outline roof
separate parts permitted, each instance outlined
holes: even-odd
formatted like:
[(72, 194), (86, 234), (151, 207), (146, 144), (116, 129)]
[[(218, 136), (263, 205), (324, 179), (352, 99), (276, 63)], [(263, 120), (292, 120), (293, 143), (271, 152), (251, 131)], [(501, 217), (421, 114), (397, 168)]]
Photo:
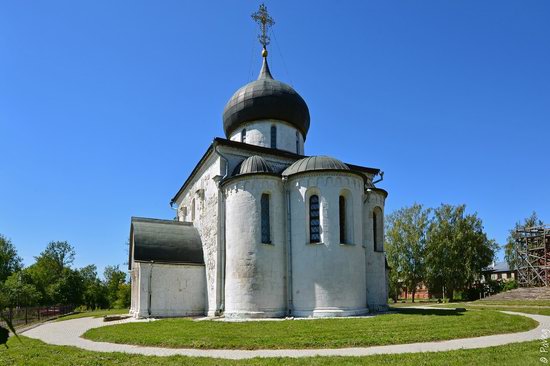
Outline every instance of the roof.
[(485, 271), (496, 272), (509, 272), (511, 271), (509, 266), (507, 262), (506, 261), (502, 261), (502, 262), (493, 263), (493, 264), (489, 266), (484, 269)]
[[(181, 187), (171, 200), (170, 203), (174, 203), (184, 191), (192, 181), (195, 175), (214, 150), (215, 146), (224, 146), (244, 150), (250, 152), (250, 155), (268, 155), (275, 156), (292, 160), (298, 160), (307, 157), (303, 155), (293, 153), (288, 151), (271, 148), (234, 141), (228, 139), (217, 137), (213, 141)], [(346, 163), (347, 166), (353, 171), (374, 175), (379, 173), (380, 169), (350, 164)]]
[(349, 171), (350, 169), (346, 164), (337, 159), (331, 157), (325, 156), (313, 156), (301, 159), (295, 162), (285, 170), (283, 171), (282, 176), (288, 176), (299, 173), (309, 171), (324, 170)]
[(149, 261), (169, 263), (179, 263), (204, 264), (202, 245), (198, 230), (191, 223), (138, 217), (131, 217), (130, 246), (130, 258), (129, 265), (134, 261)]
[(234, 173), (240, 174), (265, 173), (272, 173), (273, 170), (263, 157), (256, 155), (247, 158), (236, 167), (236, 172)]
[(310, 117), (309, 110), (305, 101), (291, 86), (280, 81), (273, 79), (267, 62), (267, 58), (264, 57), (262, 67), (258, 79), (247, 84), (237, 90), (227, 103), (223, 112), (223, 124), (225, 133), (227, 138), (244, 123), (259, 120), (280, 120), (289, 123), (299, 130), (305, 138), (309, 129), (310, 123)]

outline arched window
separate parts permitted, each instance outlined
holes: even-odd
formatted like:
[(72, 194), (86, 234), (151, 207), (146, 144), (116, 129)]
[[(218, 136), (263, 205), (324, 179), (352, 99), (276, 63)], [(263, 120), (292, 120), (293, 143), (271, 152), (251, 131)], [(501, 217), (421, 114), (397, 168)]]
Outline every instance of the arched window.
[(261, 199), (261, 242), (265, 244), (271, 244), (270, 233), (270, 198), (269, 194), (262, 194)]
[(374, 251), (383, 252), (383, 223), (382, 221), (383, 217), (381, 209), (379, 207), (375, 207), (372, 217), (373, 237)]
[(271, 137), (270, 135), (271, 141), (271, 148), (277, 148), (277, 127), (274, 125), (272, 125), (271, 128)]
[(309, 225), (310, 239), (310, 243), (320, 243), (320, 212), (319, 197), (316, 195), (312, 195), (309, 199)]
[(195, 198), (192, 199), (191, 208), (191, 221), (193, 221), (194, 223), (195, 217), (195, 213), (196, 209), (195, 204)]
[(299, 133), (300, 132), (296, 131), (296, 154), (300, 154), (300, 144)]
[(241, 142), (245, 143), (246, 141), (246, 129), (242, 129), (241, 134)]
[(340, 243), (344, 244), (348, 243), (347, 232), (346, 211), (346, 199), (343, 195), (339, 195), (339, 211), (340, 239)]

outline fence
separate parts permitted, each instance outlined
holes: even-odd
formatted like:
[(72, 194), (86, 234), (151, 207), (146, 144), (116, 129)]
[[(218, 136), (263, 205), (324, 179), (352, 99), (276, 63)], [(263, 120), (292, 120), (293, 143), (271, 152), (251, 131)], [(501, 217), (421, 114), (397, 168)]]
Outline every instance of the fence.
[[(1, 313), (4, 317), (10, 320), (15, 327), (16, 327), (50, 319), (62, 315), (67, 314), (73, 311), (75, 307), (72, 305), (55, 305), (57, 306), (41, 307), (23, 307), (7, 309), (2, 310)], [(4, 321), (0, 319), (0, 325), (4, 326), (6, 325)]]

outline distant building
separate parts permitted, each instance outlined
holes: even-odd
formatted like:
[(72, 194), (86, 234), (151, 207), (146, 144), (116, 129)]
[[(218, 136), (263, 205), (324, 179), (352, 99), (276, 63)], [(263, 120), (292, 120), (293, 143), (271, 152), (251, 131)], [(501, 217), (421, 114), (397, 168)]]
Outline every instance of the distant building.
[(506, 282), (511, 280), (515, 280), (517, 276), (516, 271), (512, 271), (509, 267), (508, 263), (505, 261), (495, 263), (494, 261), (491, 265), (483, 269), (482, 273), (481, 282), (482, 283), (486, 282), (487, 280), (500, 281)]

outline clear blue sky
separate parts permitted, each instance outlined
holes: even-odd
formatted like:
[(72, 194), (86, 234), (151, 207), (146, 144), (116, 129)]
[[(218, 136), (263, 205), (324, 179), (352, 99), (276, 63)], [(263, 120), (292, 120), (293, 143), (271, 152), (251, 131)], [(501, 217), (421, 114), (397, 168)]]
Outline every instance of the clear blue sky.
[[(67, 240), (77, 248), (76, 266), (95, 263), (99, 266), (124, 263), (131, 215), (171, 219), (174, 215), (168, 204), (214, 137), (223, 135), (221, 113), (227, 100), (237, 88), (256, 77), (261, 61), (256, 27), (249, 16), (260, 4), (254, 1), (11, 1), (0, 4), (0, 232), (12, 239), (27, 266), (51, 240)], [(386, 212), (417, 202), (433, 207), (442, 203), (467, 204), (468, 210), (479, 214), (490, 237), (502, 244), (514, 223), (536, 210), (541, 218), (550, 223), (550, 1), (434, 1), (266, 1), (276, 22), (269, 55), (274, 76), (293, 85), (310, 105), (311, 127), (306, 144), (306, 154), (328, 154), (350, 163), (381, 168), (387, 174), (380, 186), (390, 191)]]

